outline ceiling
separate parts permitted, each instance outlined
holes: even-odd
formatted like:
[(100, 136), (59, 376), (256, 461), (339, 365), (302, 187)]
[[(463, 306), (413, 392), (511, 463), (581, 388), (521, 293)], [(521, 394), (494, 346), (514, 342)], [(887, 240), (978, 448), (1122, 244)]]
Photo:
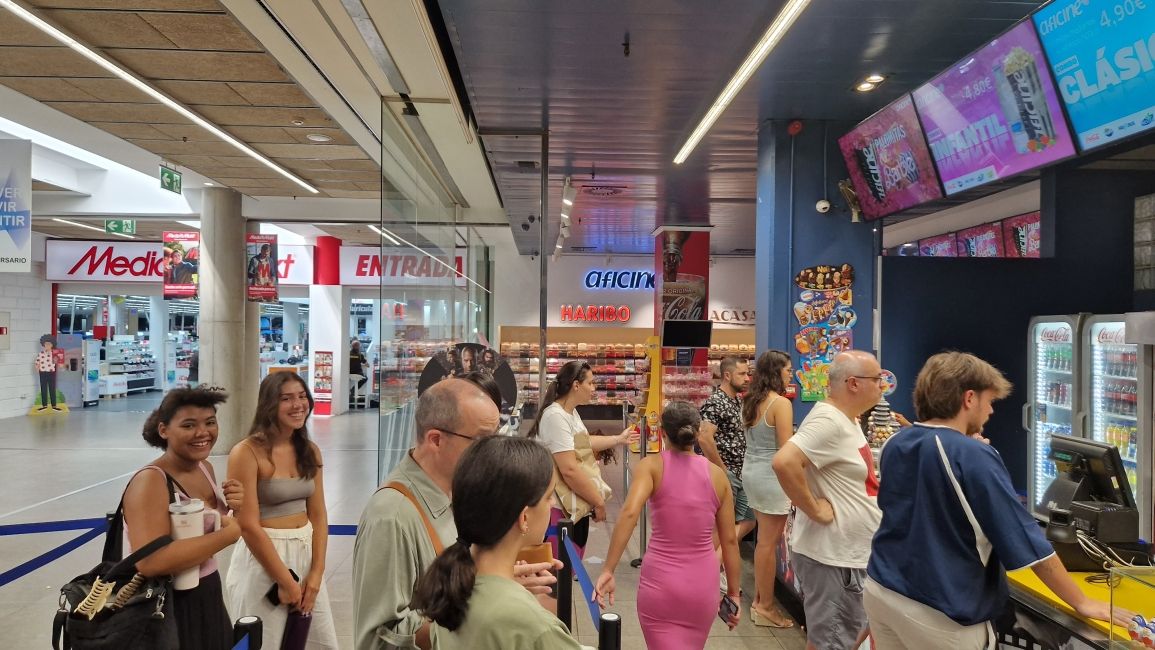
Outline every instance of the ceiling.
[[(540, 140), (535, 136), (484, 135), (515, 129), (538, 131), (547, 127), (550, 135), (548, 246), (558, 237), (561, 187), (568, 175), (580, 190), (564, 252), (639, 253), (653, 251), (651, 230), (661, 223), (712, 224), (711, 243), (714, 254), (748, 254), (754, 241), (758, 127), (770, 118), (857, 121), (925, 81), (1016, 22), (1042, 3), (1034, 0), (954, 0), (945, 3), (920, 0), (814, 0), (684, 166), (673, 166), (673, 155), (781, 7), (783, 0), (722, 0), (706, 3), (661, 0), (569, 2), (561, 0), (439, 0), (454, 56), (521, 254), (538, 250), (538, 228), (521, 226), (539, 213)], [(873, 93), (855, 93), (851, 86), (873, 71), (889, 75), (888, 81)]]
[[(376, 199), (383, 189), (380, 168), (288, 74), (274, 58), (214, 0), (30, 0), (44, 19), (98, 50), (165, 93), (318, 188), (326, 197)], [(6, 11), (0, 10), (0, 84), (8, 87), (249, 196), (293, 196), (308, 193), (302, 188), (172, 111)], [(329, 137), (330, 141), (318, 144), (307, 139), (310, 134)]]

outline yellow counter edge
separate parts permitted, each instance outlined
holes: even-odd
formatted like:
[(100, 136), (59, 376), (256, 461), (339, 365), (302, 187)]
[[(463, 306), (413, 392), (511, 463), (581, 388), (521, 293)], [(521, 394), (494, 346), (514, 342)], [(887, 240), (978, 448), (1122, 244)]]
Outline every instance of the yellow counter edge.
[[(1110, 636), (1114, 627), (1114, 637), (1124, 639), (1129, 638), (1127, 629), (1103, 621), (1087, 619), (1079, 615), (1047, 587), (1042, 582), (1029, 567), (1006, 573), (1009, 584), (1027, 592), (1055, 607), (1062, 610), (1083, 621), (1088, 625)], [(1088, 583), (1086, 577), (1097, 574), (1090, 573), (1072, 572), (1071, 577), (1086, 596), (1110, 603), (1110, 591), (1107, 583)]]

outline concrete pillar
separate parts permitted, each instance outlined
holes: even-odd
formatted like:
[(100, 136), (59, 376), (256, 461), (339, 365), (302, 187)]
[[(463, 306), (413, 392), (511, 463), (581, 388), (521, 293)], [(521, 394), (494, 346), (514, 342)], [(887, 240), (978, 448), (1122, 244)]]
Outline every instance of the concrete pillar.
[(285, 302), (283, 305), (283, 342), (289, 345), (290, 349), (295, 345), (300, 344), (299, 330), (300, 332), (300, 317), (299, 304), (294, 302)]
[[(259, 359), (260, 353), (260, 302), (248, 302), (246, 298), (244, 322), (245, 362), (243, 366), (245, 391), (241, 394), (240, 407), (243, 418), (241, 436), (247, 435), (253, 417), (256, 411), (260, 383), (263, 378)], [(260, 234), (259, 222), (247, 222), (245, 232)], [(243, 238), (240, 250), (244, 252)]]
[[(340, 239), (323, 236), (317, 238), (315, 257), (315, 280), (309, 291), (309, 349), (310, 388), (318, 399), (315, 410), (316, 415), (339, 415), (348, 410), (348, 371), (350, 291), (340, 285)], [(332, 352), (332, 378), (331, 395), (316, 395), (316, 363), (319, 352)]]
[(227, 188), (205, 188), (203, 192), (201, 223), (200, 278), (200, 314), (198, 330), (200, 337), (200, 378), (202, 383), (223, 387), (231, 398), (217, 410), (221, 433), (215, 450), (219, 453), (227, 453), (230, 448), (244, 437), (253, 414), (251, 405), (256, 386), (246, 381), (246, 366), (259, 365), (254, 348), (247, 344), (250, 330), (247, 320), (244, 246), (245, 222), (241, 215), (241, 194)]
[(161, 296), (151, 296), (149, 300), (149, 339), (152, 353), (155, 363), (156, 373), (155, 388), (161, 390), (165, 389), (166, 357), (168, 344), (167, 339), (169, 321), (168, 302)]

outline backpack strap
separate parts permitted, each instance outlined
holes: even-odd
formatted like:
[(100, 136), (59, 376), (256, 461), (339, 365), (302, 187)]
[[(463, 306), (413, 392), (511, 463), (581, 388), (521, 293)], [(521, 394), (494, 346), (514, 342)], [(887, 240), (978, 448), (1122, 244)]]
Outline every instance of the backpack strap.
[(443, 545), (431, 522), (425, 509), (422, 507), (413, 493), (407, 486), (394, 480), (380, 489), (393, 489), (401, 494), (414, 506), (421, 517), (428, 536), (437, 555), (441, 554), (443, 550)]

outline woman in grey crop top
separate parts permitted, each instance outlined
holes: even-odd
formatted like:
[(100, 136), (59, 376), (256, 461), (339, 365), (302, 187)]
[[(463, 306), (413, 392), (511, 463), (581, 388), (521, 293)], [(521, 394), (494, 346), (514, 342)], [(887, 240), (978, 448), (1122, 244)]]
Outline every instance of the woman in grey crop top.
[(774, 605), (774, 584), (776, 569), (776, 551), (783, 532), (790, 504), (771, 466), (775, 453), (793, 435), (793, 419), (791, 403), (783, 395), (792, 375), (790, 356), (783, 352), (769, 349), (758, 358), (752, 383), (743, 401), (743, 418), (746, 429), (747, 449), (743, 466), (743, 484), (750, 507), (755, 511), (758, 538), (755, 553), (755, 578), (756, 594), (751, 610), (751, 619), (757, 626), (790, 627), (793, 623), (786, 614)]
[[(280, 648), (289, 610), (312, 614), (307, 648), (314, 650), (337, 650), (337, 641), (327, 590), (323, 582), (328, 536), (328, 520), (324, 499), (321, 451), (309, 439), (306, 423), (315, 403), (303, 379), (294, 373), (272, 373), (260, 385), (256, 413), (248, 436), (234, 447), (229, 454), (228, 476), (239, 480), (253, 498), (247, 499), (237, 515), (244, 541), (235, 548), (224, 584), (229, 610), (237, 616), (256, 615), (263, 619), (263, 647)], [(265, 597), (274, 585), (281, 605), (275, 606)]]

